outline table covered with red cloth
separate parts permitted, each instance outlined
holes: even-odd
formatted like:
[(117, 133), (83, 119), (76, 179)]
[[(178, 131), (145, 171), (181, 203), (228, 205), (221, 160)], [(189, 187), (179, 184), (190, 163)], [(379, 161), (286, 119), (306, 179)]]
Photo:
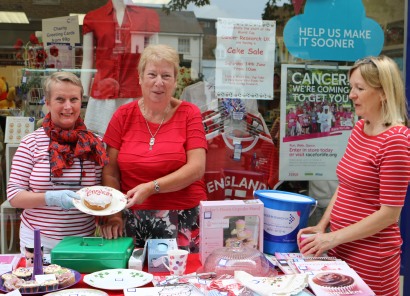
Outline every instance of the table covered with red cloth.
[[(195, 253), (196, 254), (189, 254), (188, 259), (186, 271), (185, 273), (187, 274), (195, 272), (201, 267), (201, 264), (199, 258), (199, 254)], [(81, 288), (96, 289), (98, 289), (87, 284), (83, 281), (83, 278), (85, 274), (82, 274), (81, 280), (76, 284), (70, 287), (69, 289)], [(110, 295), (124, 295), (123, 290), (102, 290), (104, 291)], [(24, 267), (25, 265), (25, 261), (23, 258), (21, 261), (20, 259), (19, 267)], [(153, 275), (166, 275), (170, 273), (168, 273), (153, 273)], [(146, 262), (145, 263), (143, 271), (148, 272), (148, 270)], [(153, 287), (152, 283), (146, 285), (146, 287)], [(97, 290), (101, 290), (103, 289), (99, 289)]]
[[(186, 271), (185, 273), (187, 274), (195, 272), (201, 267), (201, 264), (199, 258), (199, 254), (195, 253), (196, 254), (189, 254), (188, 259)], [(82, 279), (75, 285), (70, 287), (71, 289), (76, 288), (86, 288), (97, 289), (83, 282), (83, 280)], [(110, 295), (124, 295), (123, 290), (102, 290), (104, 291)], [(166, 275), (170, 273), (168, 273), (153, 273), (153, 275)], [(143, 271), (148, 272), (146, 261), (144, 267)], [(146, 287), (153, 287), (152, 283), (146, 285)], [(82, 278), (84, 277), (84, 274), (82, 274)], [(101, 290), (103, 289), (99, 289), (97, 290)]]

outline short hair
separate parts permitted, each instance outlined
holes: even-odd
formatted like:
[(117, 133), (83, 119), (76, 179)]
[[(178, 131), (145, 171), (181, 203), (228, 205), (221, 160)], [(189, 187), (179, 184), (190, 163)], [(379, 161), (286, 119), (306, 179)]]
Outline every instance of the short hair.
[(179, 70), (179, 65), (180, 61), (178, 52), (172, 47), (167, 45), (161, 44), (154, 45), (150, 45), (146, 47), (141, 55), (138, 66), (139, 75), (142, 75), (148, 62), (157, 63), (161, 61), (166, 61), (174, 66), (174, 70), (175, 78), (177, 77)]
[(46, 78), (43, 84), (43, 88), (46, 101), (47, 100), (49, 100), (51, 96), (51, 89), (53, 85), (54, 84), (58, 82), (68, 82), (81, 88), (81, 99), (83, 96), (84, 90), (81, 81), (79, 77), (73, 73), (69, 72), (63, 72), (59, 71), (61, 72), (55, 72)]
[(356, 61), (355, 63), (349, 71), (349, 79), (354, 70), (358, 69), (365, 82), (370, 86), (374, 88), (378, 88), (382, 90), (386, 98), (386, 99), (382, 105), (382, 119), (385, 125), (388, 126), (392, 124), (402, 123), (407, 125), (407, 102), (405, 94), (405, 90), (401, 72), (395, 61), (384, 55), (378, 56), (370, 56)]

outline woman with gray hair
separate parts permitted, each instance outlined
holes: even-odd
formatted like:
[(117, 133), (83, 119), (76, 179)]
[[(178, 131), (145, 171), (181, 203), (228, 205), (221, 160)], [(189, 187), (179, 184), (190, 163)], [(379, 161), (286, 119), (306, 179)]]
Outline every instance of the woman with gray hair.
[[(107, 143), (110, 162), (103, 170), (103, 184), (121, 190), (128, 198), (127, 208), (124, 213), (126, 235), (134, 237), (136, 246), (143, 247), (147, 238), (178, 238), (178, 246), (198, 252), (198, 208), (200, 201), (206, 199), (205, 185), (203, 179), (207, 146), (200, 110), (196, 105), (173, 98), (176, 87), (179, 68), (179, 55), (175, 49), (166, 45), (149, 45), (142, 53), (139, 64), (139, 80), (142, 90), (142, 97), (138, 100), (122, 106), (114, 113), (103, 139)], [(102, 226), (102, 232), (105, 238), (115, 238), (123, 234), (123, 218), (120, 214), (108, 218), (107, 223)]]

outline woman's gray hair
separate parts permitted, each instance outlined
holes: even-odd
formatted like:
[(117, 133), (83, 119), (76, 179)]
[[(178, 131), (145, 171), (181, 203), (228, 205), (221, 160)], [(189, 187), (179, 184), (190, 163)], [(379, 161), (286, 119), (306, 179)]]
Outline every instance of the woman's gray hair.
[(69, 72), (55, 72), (46, 78), (43, 84), (43, 88), (46, 101), (47, 100), (49, 100), (51, 95), (51, 90), (54, 84), (58, 82), (68, 82), (81, 88), (81, 99), (83, 96), (84, 90), (81, 81), (79, 77), (73, 73)]
[(178, 52), (172, 47), (167, 45), (161, 44), (157, 44), (155, 45), (150, 45), (145, 48), (140, 58), (138, 66), (138, 71), (140, 76), (142, 75), (148, 62), (156, 63), (161, 61), (165, 61), (173, 65), (174, 69), (175, 79), (178, 75), (179, 69), (179, 65), (180, 61)]

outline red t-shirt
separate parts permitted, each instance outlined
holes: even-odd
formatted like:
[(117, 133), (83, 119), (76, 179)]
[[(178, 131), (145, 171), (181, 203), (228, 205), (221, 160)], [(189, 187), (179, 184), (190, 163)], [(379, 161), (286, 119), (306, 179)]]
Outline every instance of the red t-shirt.
[(137, 68), (140, 55), (133, 46), (137, 46), (132, 44), (132, 34), (146, 34), (159, 32), (159, 17), (155, 10), (131, 5), (126, 6), (123, 22), (120, 28), (118, 24), (112, 2), (110, 0), (106, 5), (87, 13), (84, 19), (83, 28), (83, 35), (92, 32), (94, 36), (94, 46), (96, 47), (95, 62), (96, 73), (94, 79), (91, 92), (91, 96), (98, 99), (117, 98), (136, 98), (142, 95), (140, 86), (138, 82), (139, 78)]
[[(199, 148), (208, 149), (199, 108), (189, 102), (182, 102), (170, 120), (166, 122), (159, 128), (159, 124), (149, 123), (151, 131), (158, 131), (153, 148), (149, 151), (149, 141), (151, 137), (147, 128), (145, 120), (138, 106), (138, 101), (133, 102), (122, 106), (114, 113), (103, 139), (107, 145), (119, 150), (118, 163), (121, 173), (121, 189), (124, 193), (142, 183), (149, 182), (169, 174), (186, 164), (188, 150)], [(150, 196), (142, 205), (134, 206), (135, 209), (176, 210), (187, 209), (197, 206), (201, 200), (206, 200), (206, 194), (203, 179), (179, 191), (160, 194)]]
[(231, 137), (225, 133), (221, 133), (213, 137), (208, 139), (208, 149), (205, 178), (208, 200), (241, 199), (253, 199), (253, 190), (268, 189), (270, 181), (275, 182), (275, 178), (272, 174), (274, 144), (270, 138), (261, 137), (255, 137), (241, 138)]

